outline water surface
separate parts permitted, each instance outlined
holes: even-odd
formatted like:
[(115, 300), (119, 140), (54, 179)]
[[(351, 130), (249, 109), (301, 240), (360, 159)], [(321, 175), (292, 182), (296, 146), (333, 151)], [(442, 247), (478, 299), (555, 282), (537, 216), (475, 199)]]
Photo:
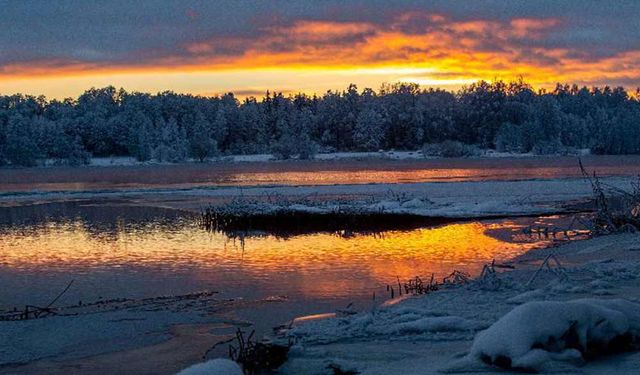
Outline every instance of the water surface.
[[(392, 160), (376, 159), (328, 161), (296, 161), (241, 163), (222, 162), (201, 164), (197, 163), (165, 165), (112, 166), (108, 167), (59, 167), (14, 169), (0, 168), (0, 192), (49, 191), (77, 191), (107, 189), (157, 188), (165, 187), (186, 188), (209, 186), (299, 185), (363, 184), (378, 183), (407, 183), (418, 182), (511, 180), (573, 178), (581, 176), (577, 157), (534, 157), (536, 158), (466, 159)], [(584, 156), (582, 160), (588, 171), (595, 171), (604, 176), (640, 176), (640, 156)]]
[(284, 239), (265, 233), (253, 233), (241, 240), (203, 230), (190, 214), (159, 208), (74, 202), (3, 208), (0, 228), (0, 309), (29, 304), (44, 305), (72, 279), (76, 282), (60, 303), (72, 304), (104, 298), (140, 298), (207, 290), (219, 291), (221, 296), (254, 299), (283, 296), (291, 303), (305, 304), (309, 301), (326, 306), (340, 306), (350, 301), (361, 302), (370, 300), (374, 292), (381, 298), (387, 298), (385, 286), (399, 278), (404, 281), (417, 275), (441, 278), (456, 270), (477, 274), (491, 259), (506, 260), (533, 248), (547, 245), (548, 239), (523, 237), (522, 228), (531, 224), (550, 225), (558, 218), (539, 219), (527, 218), (453, 223), (436, 227), (389, 231), (365, 235), (352, 234), (346, 237), (335, 233), (316, 233), (294, 236)]

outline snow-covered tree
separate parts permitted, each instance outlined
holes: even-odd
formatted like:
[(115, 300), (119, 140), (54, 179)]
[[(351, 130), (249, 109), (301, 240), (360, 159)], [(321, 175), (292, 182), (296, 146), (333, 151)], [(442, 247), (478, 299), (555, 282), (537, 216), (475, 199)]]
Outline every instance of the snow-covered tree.
[(9, 118), (8, 122), (6, 138), (4, 149), (4, 153), (6, 158), (11, 165), (20, 166), (36, 166), (38, 159), (43, 156), (37, 142), (38, 137), (34, 128), (32, 120), (21, 115), (14, 115)]
[(153, 158), (161, 162), (180, 162), (186, 160), (188, 153), (188, 143), (186, 133), (183, 129), (178, 128), (175, 118), (171, 118), (168, 122), (161, 124), (157, 130), (158, 134), (156, 137), (157, 143), (153, 151)]
[(218, 151), (216, 142), (211, 138), (210, 131), (211, 126), (202, 113), (198, 112), (195, 121), (191, 136), (189, 140), (191, 156), (202, 162), (208, 157), (216, 155)]
[(377, 151), (382, 145), (385, 133), (385, 121), (382, 115), (372, 108), (368, 108), (359, 113), (353, 136), (356, 148), (365, 151)]
[(154, 130), (151, 124), (150, 120), (141, 123), (138, 127), (135, 133), (134, 146), (132, 146), (133, 154), (138, 161), (147, 161), (152, 159), (155, 141)]

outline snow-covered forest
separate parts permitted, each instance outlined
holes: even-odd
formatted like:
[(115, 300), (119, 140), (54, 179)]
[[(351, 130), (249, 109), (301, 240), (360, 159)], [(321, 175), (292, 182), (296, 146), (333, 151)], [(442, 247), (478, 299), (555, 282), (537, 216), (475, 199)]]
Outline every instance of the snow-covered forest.
[(590, 88), (558, 84), (553, 91), (536, 91), (522, 80), (511, 82), (478, 82), (456, 92), (420, 88), (417, 84), (401, 83), (384, 85), (377, 91), (368, 88), (360, 91), (354, 84), (341, 92), (328, 92), (321, 96), (296, 95), (292, 96), (267, 92), (263, 98), (248, 98), (240, 101), (231, 94), (213, 97), (205, 97), (164, 92), (153, 95), (108, 87), (88, 90), (76, 99), (55, 100), (25, 95), (0, 96), (0, 165), (34, 166), (44, 159), (74, 165), (86, 163), (92, 156), (132, 156), (141, 161), (179, 162), (190, 158), (201, 161), (214, 156), (237, 154), (271, 153), (278, 158), (312, 158), (315, 152), (399, 150), (431, 149), (436, 145), (446, 148), (445, 156), (464, 156), (476, 148), (488, 148), (519, 153), (553, 154), (588, 148), (595, 154), (640, 154), (640, 100), (623, 88), (598, 87)]

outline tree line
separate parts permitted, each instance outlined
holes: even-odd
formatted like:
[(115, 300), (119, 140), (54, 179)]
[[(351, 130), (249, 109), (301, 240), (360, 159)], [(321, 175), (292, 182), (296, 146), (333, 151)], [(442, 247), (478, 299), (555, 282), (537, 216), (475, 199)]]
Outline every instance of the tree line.
[(640, 154), (640, 103), (637, 95), (631, 95), (622, 87), (582, 87), (558, 84), (554, 90), (534, 90), (527, 82), (518, 81), (477, 82), (454, 92), (430, 88), (424, 89), (413, 83), (384, 84), (378, 91), (367, 88), (360, 92), (354, 84), (343, 91), (329, 91), (321, 96), (289, 95), (268, 92), (259, 100), (253, 97), (239, 101), (233, 94), (211, 97), (163, 92), (154, 95), (109, 87), (89, 89), (76, 99), (55, 100), (18, 94), (0, 97), (0, 165), (33, 166), (46, 159), (73, 165), (86, 163), (90, 157), (132, 156), (141, 161), (179, 162), (191, 158), (202, 161), (211, 157), (233, 154), (270, 153), (279, 158), (312, 158), (315, 152), (399, 150), (415, 150), (424, 146), (448, 142), (519, 153), (529, 152), (550, 154), (588, 148), (595, 154)]

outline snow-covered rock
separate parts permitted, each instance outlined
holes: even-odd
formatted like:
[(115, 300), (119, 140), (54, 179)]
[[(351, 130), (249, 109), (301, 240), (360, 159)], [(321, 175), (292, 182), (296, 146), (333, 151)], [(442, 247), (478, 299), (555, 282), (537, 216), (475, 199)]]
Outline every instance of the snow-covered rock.
[(469, 356), (473, 359), (501, 367), (538, 371), (543, 371), (555, 362), (581, 362), (586, 359), (631, 348), (640, 336), (640, 305), (635, 303), (620, 299), (609, 300), (603, 299), (581, 299), (564, 302), (552, 301), (530, 302), (517, 307), (505, 315), (486, 330), (478, 333), (474, 341)]
[(227, 359), (218, 358), (205, 362), (196, 364), (185, 369), (177, 373), (176, 375), (243, 375), (243, 371), (237, 363)]

